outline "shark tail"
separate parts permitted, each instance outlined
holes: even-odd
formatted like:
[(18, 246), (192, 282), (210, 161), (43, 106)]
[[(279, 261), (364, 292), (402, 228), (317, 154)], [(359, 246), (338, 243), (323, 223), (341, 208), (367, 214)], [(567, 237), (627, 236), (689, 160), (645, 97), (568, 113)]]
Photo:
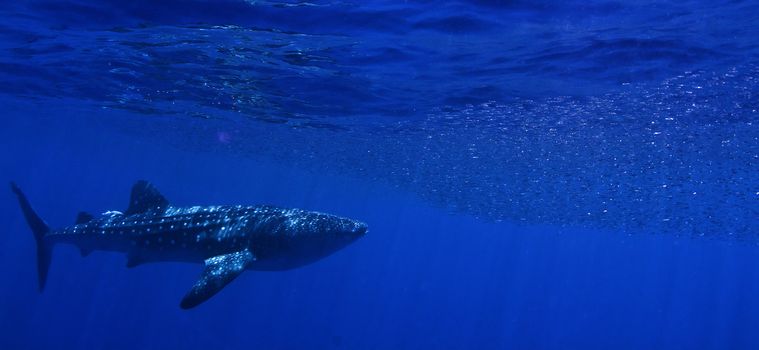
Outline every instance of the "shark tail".
[(37, 244), (37, 263), (39, 287), (40, 292), (44, 289), (51, 260), (52, 245), (45, 241), (44, 237), (50, 230), (46, 223), (38, 216), (29, 203), (25, 195), (15, 183), (11, 182), (11, 189), (16, 195), (25, 218), (33, 233)]

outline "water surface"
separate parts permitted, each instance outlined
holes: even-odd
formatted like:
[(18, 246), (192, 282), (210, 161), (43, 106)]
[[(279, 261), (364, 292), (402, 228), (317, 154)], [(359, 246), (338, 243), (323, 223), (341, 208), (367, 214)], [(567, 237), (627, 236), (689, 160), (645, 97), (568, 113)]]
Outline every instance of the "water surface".
[(2, 111), (0, 174), (21, 184), (42, 216), (53, 226), (69, 225), (79, 210), (101, 211), (125, 208), (129, 188), (136, 179), (151, 179), (174, 204), (274, 204), (337, 213), (369, 222), (370, 235), (332, 257), (302, 269), (280, 273), (247, 273), (200, 309), (184, 313), (175, 306), (199, 273), (200, 265), (159, 264), (126, 270), (122, 256), (100, 253), (82, 260), (74, 249), (57, 248), (46, 293), (36, 293), (33, 241), (9, 191), (0, 216), (6, 227), (0, 259), (7, 280), (0, 292), (0, 348), (279, 348), (414, 349), (418, 348), (653, 349), (751, 349), (759, 346), (756, 262), (759, 258), (759, 117), (758, 5), (749, 1), (622, 2), (482, 1), (341, 2), (29, 0), (0, 4), (0, 104)]

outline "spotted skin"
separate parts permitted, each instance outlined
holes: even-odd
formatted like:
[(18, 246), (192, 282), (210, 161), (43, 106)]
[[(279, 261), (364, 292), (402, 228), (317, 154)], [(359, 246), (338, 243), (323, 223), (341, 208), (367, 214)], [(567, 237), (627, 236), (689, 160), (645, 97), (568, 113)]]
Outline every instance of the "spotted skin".
[(320, 251), (338, 249), (362, 235), (366, 229), (365, 225), (359, 222), (326, 214), (295, 209), (289, 209), (266, 206), (245, 207), (241, 206), (219, 206), (197, 207), (185, 208), (168, 207), (165, 211), (150, 211), (138, 214), (128, 215), (113, 213), (91, 221), (50, 232), (44, 238), (51, 242), (71, 243), (88, 250), (108, 250), (125, 252), (139, 261), (130, 262), (130, 266), (152, 261), (202, 261), (210, 257), (251, 247), (263, 263), (251, 266), (251, 269), (278, 270), (296, 267), (309, 262), (306, 256), (293, 256), (285, 260), (280, 259), (277, 264), (269, 264), (266, 257), (279, 258), (286, 254), (289, 248), (298, 248), (297, 244), (303, 242), (314, 242), (313, 257), (318, 259)]
[[(75, 225), (56, 230), (49, 230), (39, 235), (38, 250), (59, 243), (65, 243), (77, 245), (85, 255), (94, 250), (117, 251), (127, 253), (127, 266), (131, 267), (150, 262), (173, 261), (205, 263), (205, 269), (198, 281), (181, 303), (182, 308), (193, 307), (208, 299), (245, 270), (286, 270), (307, 264), (326, 256), (363, 236), (367, 230), (366, 224), (350, 219), (317, 212), (268, 206), (214, 206), (174, 207), (149, 183), (140, 180), (133, 188), (129, 208), (124, 212), (110, 211), (97, 218), (81, 212)], [(21, 191), (14, 187), (27, 220), (38, 219)]]

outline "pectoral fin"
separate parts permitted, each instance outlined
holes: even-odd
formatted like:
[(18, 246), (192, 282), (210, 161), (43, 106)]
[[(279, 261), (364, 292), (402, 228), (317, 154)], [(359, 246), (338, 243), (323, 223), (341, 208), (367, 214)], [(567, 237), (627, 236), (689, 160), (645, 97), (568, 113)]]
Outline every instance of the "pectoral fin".
[(251, 262), (255, 261), (255, 257), (248, 249), (236, 252), (212, 257), (205, 260), (205, 268), (199, 279), (192, 288), (185, 296), (181, 302), (180, 306), (184, 309), (188, 309), (196, 306), (205, 301), (214, 295), (238, 276), (248, 267)]
[(132, 268), (141, 264), (144, 263), (143, 254), (140, 249), (134, 247), (128, 251), (127, 254), (127, 268)]

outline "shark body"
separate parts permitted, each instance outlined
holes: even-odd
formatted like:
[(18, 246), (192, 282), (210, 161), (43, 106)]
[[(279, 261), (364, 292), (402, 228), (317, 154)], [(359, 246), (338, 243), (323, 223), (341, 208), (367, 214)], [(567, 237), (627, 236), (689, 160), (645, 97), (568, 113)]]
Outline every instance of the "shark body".
[(268, 206), (214, 206), (174, 207), (147, 181), (138, 181), (132, 189), (129, 207), (125, 212), (109, 211), (98, 218), (83, 212), (78, 215), (75, 225), (52, 231), (34, 211), (22, 191), (13, 182), (10, 186), (18, 198), (22, 211), (37, 240), (37, 259), (40, 290), (44, 288), (53, 245), (61, 242), (78, 246), (84, 257), (94, 250), (126, 252), (128, 268), (149, 262), (174, 261), (204, 263), (205, 267), (199, 279), (181, 301), (181, 308), (192, 308), (207, 300), (247, 269), (258, 270), (285, 270), (311, 263), (340, 249), (367, 233), (367, 225), (359, 221), (317, 212)]

